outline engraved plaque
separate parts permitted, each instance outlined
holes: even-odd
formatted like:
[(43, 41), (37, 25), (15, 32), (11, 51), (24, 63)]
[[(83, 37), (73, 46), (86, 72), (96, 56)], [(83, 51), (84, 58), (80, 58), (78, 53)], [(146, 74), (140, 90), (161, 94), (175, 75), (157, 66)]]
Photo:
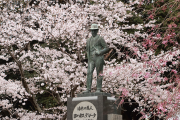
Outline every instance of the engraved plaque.
[(72, 115), (73, 120), (97, 120), (97, 111), (95, 107), (91, 102), (85, 101), (83, 102), (79, 102), (81, 103), (77, 104), (73, 111), (73, 117)]

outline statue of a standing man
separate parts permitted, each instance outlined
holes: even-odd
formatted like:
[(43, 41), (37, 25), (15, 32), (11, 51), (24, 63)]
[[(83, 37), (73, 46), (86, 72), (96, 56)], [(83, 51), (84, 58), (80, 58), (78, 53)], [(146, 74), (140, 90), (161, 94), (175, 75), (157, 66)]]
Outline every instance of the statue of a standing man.
[(92, 36), (91, 37), (87, 39), (86, 48), (87, 56), (88, 60), (88, 64), (87, 79), (87, 90), (82, 93), (86, 93), (91, 92), (91, 86), (92, 84), (93, 72), (96, 67), (97, 75), (97, 88), (96, 92), (102, 92), (102, 88), (103, 72), (103, 65), (105, 64), (104, 59), (104, 54), (108, 52), (109, 49), (105, 41), (102, 37), (97, 34), (99, 29), (97, 24), (92, 24), (90, 29), (92, 34)]

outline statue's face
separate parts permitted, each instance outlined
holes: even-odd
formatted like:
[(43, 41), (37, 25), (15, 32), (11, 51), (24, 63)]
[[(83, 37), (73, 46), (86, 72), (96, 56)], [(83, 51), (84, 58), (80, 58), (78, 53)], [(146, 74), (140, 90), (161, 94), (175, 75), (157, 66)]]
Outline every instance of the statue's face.
[(91, 30), (92, 36), (95, 37), (97, 35), (98, 31), (98, 29), (94, 29), (96, 30)]

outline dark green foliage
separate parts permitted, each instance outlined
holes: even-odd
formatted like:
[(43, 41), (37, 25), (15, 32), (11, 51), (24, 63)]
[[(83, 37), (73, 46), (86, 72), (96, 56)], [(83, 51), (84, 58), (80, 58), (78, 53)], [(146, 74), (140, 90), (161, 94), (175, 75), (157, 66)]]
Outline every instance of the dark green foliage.
[(116, 1), (120, 1), (126, 4), (130, 3), (129, 2), (129, 0), (118, 0)]
[(133, 13), (133, 16), (126, 19), (127, 21), (128, 19), (128, 25), (132, 25), (133, 24), (137, 25), (138, 24), (142, 24), (143, 23), (143, 19), (142, 18), (138, 16)]
[(34, 4), (35, 5), (37, 5), (41, 2), (36, 0), (31, 0), (29, 3), (30, 7), (31, 6)]
[(7, 110), (0, 108), (0, 116), (2, 117), (6, 117), (6, 116), (10, 117), (10, 112)]
[(9, 58), (9, 60), (8, 61), (1, 59), (0, 60), (0, 64), (5, 64), (13, 61), (13, 58)]
[[(137, 102), (133, 100), (129, 101), (127, 98), (126, 100), (125, 98), (124, 103), (121, 107), (122, 109), (122, 113), (121, 113), (123, 116), (123, 120), (134, 120), (132, 119), (137, 120), (141, 117), (141, 114), (137, 114), (139, 113), (136, 111), (135, 112), (133, 111), (135, 107), (136, 109), (139, 105), (140, 104), (136, 103)], [(121, 102), (120, 101), (119, 99), (117, 103)]]
[(127, 32), (129, 34), (133, 34), (137, 31), (140, 31), (136, 29), (123, 29), (123, 32)]
[(9, 79), (16, 80), (21, 80), (21, 76), (19, 70), (11, 70), (13, 69), (10, 70), (5, 72), (5, 74), (8, 75), (4, 78), (7, 80)]
[(52, 92), (50, 91), (46, 91), (48, 92), (44, 92), (43, 94), (37, 94), (37, 97), (38, 103), (41, 107), (46, 108), (50, 108), (54, 107), (58, 105), (55, 99), (57, 98), (53, 98), (53, 97), (50, 93)]
[(157, 55), (161, 53), (162, 45), (158, 46), (158, 47), (155, 52), (155, 55)]
[(89, 1), (90, 5), (93, 5), (95, 2), (92, 0)]
[(24, 71), (24, 76), (27, 78), (32, 78), (36, 76), (38, 74), (34, 71)]

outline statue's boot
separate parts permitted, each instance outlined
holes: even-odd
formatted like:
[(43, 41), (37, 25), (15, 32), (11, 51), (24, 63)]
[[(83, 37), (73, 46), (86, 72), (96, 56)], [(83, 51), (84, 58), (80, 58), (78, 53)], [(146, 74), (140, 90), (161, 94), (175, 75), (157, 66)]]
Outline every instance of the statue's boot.
[(103, 76), (99, 76), (97, 80), (97, 88), (96, 92), (102, 92), (102, 84)]
[(86, 90), (81, 93), (90, 93), (92, 91), (88, 89), (86, 89)]
[(87, 88), (84, 92), (83, 90), (83, 93), (90, 93), (91, 91), (91, 84), (88, 84), (87, 82)]

